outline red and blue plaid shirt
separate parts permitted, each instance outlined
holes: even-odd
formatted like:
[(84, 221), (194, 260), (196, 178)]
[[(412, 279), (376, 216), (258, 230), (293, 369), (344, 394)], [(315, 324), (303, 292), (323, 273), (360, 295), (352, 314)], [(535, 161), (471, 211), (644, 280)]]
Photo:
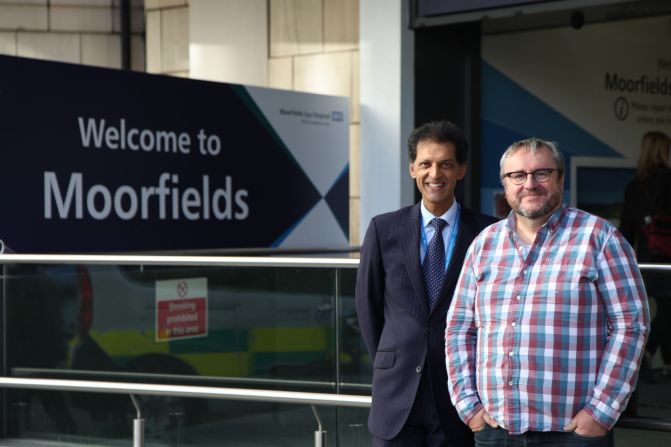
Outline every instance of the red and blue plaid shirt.
[(452, 401), (463, 420), (468, 421), (483, 407), (500, 424), (512, 434), (534, 431), (560, 431), (579, 410), (586, 409), (598, 423), (609, 429), (614, 425), (626, 405), (634, 387), (649, 327), (649, 314), (646, 294), (633, 250), (615, 228), (607, 221), (582, 211), (562, 205), (538, 231), (533, 245), (525, 250), (515, 234), (515, 215), (488, 227), (475, 239), (468, 251), (447, 317), (446, 346), (449, 391)]

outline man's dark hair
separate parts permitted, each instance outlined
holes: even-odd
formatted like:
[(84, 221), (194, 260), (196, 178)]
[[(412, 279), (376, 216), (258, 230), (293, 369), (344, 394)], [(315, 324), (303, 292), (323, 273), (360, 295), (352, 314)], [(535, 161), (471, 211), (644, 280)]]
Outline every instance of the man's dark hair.
[(467, 161), (468, 155), (468, 144), (462, 131), (457, 125), (445, 120), (435, 121), (426, 123), (414, 129), (410, 135), (408, 142), (409, 156), (410, 161), (413, 162), (417, 155), (417, 147), (419, 143), (426, 142), (444, 143), (449, 142), (455, 145), (455, 156), (458, 163), (463, 164)]

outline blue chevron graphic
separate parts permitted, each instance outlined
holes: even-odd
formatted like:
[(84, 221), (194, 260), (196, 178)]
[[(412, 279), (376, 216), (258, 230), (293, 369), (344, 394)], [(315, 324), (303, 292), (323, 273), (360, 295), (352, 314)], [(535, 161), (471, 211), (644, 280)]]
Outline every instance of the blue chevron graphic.
[[(520, 135), (524, 138), (533, 136), (558, 142), (563, 151), (573, 155), (601, 157), (613, 157), (622, 158), (622, 155), (578, 125), (569, 118), (556, 111), (552, 106), (544, 102), (486, 62), (482, 60), (482, 122), (494, 124), (502, 129), (506, 129), (513, 134)], [(512, 141), (491, 141), (492, 136), (483, 135), (483, 141), (488, 140), (496, 146), (484, 146), (486, 152), (492, 150), (499, 156)]]

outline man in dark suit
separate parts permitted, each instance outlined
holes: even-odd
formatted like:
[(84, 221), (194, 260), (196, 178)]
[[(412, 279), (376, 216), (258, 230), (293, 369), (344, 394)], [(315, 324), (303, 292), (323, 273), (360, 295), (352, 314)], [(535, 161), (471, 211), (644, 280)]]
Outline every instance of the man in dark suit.
[(461, 421), (450, 402), (447, 386), (444, 333), (447, 311), (466, 251), (474, 237), (496, 219), (469, 211), (454, 199), (455, 185), (466, 175), (468, 146), (461, 130), (449, 121), (426, 123), (414, 130), (409, 139), (410, 174), (422, 195), (420, 203), (372, 218), (361, 248), (361, 256), (356, 285), (356, 307), (360, 328), (373, 364), (372, 404), (368, 424), (375, 446), (401, 447), (473, 446), (473, 435)]

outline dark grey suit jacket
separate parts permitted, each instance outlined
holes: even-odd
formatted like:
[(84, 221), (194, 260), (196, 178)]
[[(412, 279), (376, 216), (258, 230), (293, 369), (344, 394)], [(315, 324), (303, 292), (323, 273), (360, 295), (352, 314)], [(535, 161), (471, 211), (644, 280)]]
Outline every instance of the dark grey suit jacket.
[(474, 238), (484, 227), (496, 221), (493, 217), (478, 214), (461, 207), (460, 225), (452, 257), (440, 295), (433, 309), (429, 309), (420, 262), (420, 205), (416, 204), (393, 212), (377, 216), (372, 219), (361, 248), (361, 256), (356, 285), (356, 306), (359, 323), (364, 340), (373, 363), (373, 400), (368, 423), (370, 432), (381, 439), (391, 439), (399, 433), (407, 419), (416, 396), (421, 374), (428, 374), (441, 423), (450, 442), (455, 445), (472, 445), (472, 434), (459, 418), (450, 400), (447, 388), (444, 335), (446, 322), (446, 315), (467, 249)]

